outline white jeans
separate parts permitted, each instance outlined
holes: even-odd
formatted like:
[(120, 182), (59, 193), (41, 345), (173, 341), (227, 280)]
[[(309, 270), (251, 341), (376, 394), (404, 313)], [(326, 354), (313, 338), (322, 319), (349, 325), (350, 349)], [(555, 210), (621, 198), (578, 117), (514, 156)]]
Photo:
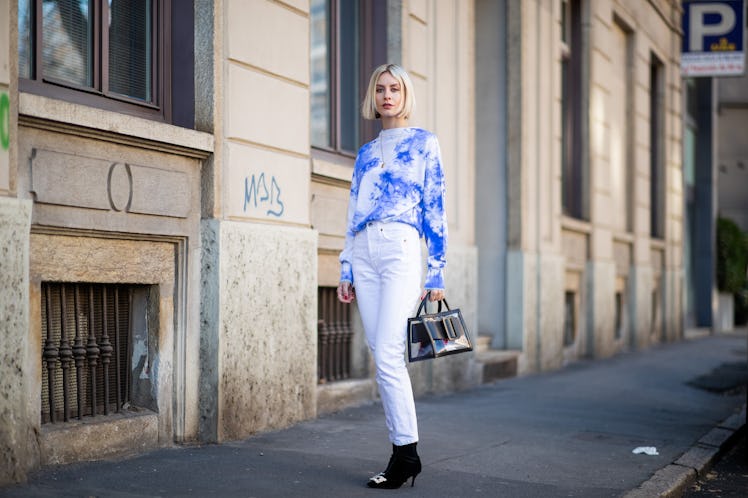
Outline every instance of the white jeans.
[(352, 268), (358, 305), (368, 344), (374, 357), (376, 368), (376, 378), (384, 409), (390, 441), (397, 446), (418, 442), (418, 430), (411, 382), (406, 366), (405, 355), (407, 320), (419, 299), (421, 278), (421, 253), (419, 235), (415, 227), (402, 223), (371, 222), (355, 236), (352, 257)]

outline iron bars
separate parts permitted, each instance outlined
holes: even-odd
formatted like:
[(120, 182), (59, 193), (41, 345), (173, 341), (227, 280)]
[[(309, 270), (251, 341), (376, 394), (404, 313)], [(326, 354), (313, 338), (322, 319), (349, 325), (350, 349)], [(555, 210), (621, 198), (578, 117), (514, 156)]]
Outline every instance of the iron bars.
[(113, 284), (61, 283), (44, 282), (41, 287), (42, 307), (42, 358), (46, 373), (42, 381), (42, 423), (52, 423), (71, 420), (71, 410), (80, 421), (85, 416), (108, 415), (112, 407), (114, 412), (119, 412), (130, 401), (131, 369), (131, 322), (132, 294), (130, 286)]
[(319, 305), (318, 314), (318, 383), (323, 383), (347, 379), (351, 377), (351, 345), (353, 333), (350, 316), (350, 305), (345, 305), (339, 302), (336, 295), (336, 288), (326, 287), (319, 287), (318, 292), (318, 301)]

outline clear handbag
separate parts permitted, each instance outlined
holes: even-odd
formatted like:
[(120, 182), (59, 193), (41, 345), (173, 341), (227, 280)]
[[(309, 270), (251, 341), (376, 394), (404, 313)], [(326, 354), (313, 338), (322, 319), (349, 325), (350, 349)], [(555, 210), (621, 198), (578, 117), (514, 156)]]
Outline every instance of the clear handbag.
[[(420, 304), (415, 316), (408, 319), (408, 361), (413, 362), (438, 358), (444, 356), (471, 351), (473, 349), (463, 317), (459, 308), (451, 309), (445, 299), (439, 301), (437, 313), (428, 313), (427, 304), (429, 297), (428, 292)], [(442, 312), (442, 302), (447, 310)]]

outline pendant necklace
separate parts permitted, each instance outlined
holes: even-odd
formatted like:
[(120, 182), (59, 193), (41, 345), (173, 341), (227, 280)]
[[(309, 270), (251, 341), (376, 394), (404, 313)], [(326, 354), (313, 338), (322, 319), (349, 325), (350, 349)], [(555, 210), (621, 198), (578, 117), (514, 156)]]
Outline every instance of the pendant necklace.
[(383, 144), (383, 137), (381, 134), (379, 137), (380, 147), (381, 157), (381, 161), (380, 168), (384, 168), (385, 166), (385, 162)]

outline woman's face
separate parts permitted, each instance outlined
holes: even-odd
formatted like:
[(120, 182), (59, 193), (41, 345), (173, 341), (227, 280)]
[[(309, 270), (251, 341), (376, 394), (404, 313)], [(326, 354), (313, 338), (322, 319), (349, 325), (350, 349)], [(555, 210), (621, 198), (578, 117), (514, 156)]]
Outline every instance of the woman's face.
[(375, 99), (376, 109), (382, 118), (390, 118), (397, 117), (401, 112), (403, 105), (403, 90), (399, 81), (388, 72), (384, 72), (379, 77), (376, 84), (376, 97)]

